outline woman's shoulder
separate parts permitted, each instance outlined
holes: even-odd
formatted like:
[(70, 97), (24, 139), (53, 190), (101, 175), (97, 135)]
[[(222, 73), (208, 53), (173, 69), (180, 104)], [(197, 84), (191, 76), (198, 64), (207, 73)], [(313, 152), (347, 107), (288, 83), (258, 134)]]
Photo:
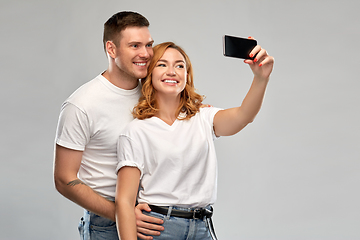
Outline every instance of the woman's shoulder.
[(199, 113), (199, 114), (203, 115), (210, 114), (215, 114), (220, 110), (222, 110), (222, 108), (219, 108), (211, 106), (206, 106), (208, 107), (201, 107)]
[(212, 123), (215, 115), (216, 115), (217, 112), (221, 110), (221, 108), (214, 107), (210, 106), (212, 107), (204, 107), (200, 108), (200, 110), (197, 114), (196, 116), (203, 121), (209, 122)]
[(136, 118), (135, 118), (126, 126), (122, 132), (124, 133), (122, 134), (136, 134), (136, 133), (141, 131), (153, 121), (152, 118), (149, 118), (141, 120)]

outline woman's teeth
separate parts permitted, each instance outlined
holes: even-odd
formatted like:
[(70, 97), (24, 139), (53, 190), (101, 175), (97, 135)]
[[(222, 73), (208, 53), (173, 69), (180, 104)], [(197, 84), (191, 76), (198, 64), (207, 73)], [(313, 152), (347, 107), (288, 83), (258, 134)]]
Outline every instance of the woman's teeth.
[(177, 81), (173, 80), (166, 80), (163, 82), (168, 83), (177, 83)]

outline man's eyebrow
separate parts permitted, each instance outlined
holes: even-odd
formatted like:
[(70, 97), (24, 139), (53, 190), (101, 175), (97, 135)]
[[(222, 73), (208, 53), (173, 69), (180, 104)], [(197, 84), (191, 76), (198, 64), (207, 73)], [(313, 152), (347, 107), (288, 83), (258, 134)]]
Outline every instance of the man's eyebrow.
[[(129, 45), (141, 45), (142, 43), (143, 42), (136, 41), (132, 41), (127, 44)], [(148, 42), (144, 45), (153, 44), (154, 42), (154, 40)]]
[(141, 42), (133, 41), (131, 42), (129, 42), (128, 45), (137, 45), (141, 44)]

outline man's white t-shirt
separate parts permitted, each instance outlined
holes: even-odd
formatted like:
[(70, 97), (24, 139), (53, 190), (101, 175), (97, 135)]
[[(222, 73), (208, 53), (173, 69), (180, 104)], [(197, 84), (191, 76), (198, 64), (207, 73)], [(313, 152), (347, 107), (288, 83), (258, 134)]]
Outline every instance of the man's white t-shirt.
[(128, 123), (133, 120), (131, 112), (140, 97), (141, 91), (140, 83), (135, 89), (129, 90), (118, 88), (101, 75), (100, 75), (78, 88), (63, 104), (59, 119), (55, 142), (59, 145), (70, 149), (83, 151), (83, 156), (78, 176), (83, 182), (104, 197), (111, 199), (115, 199), (115, 189), (117, 176), (115, 172), (117, 164), (116, 148), (119, 135)]
[(137, 167), (141, 172), (141, 178), (138, 199), (138, 203), (147, 203), (159, 206), (204, 207), (215, 202), (217, 193), (217, 162), (214, 143), (214, 139), (213, 120), (215, 115), (220, 109), (212, 107), (201, 108), (199, 113), (188, 120), (177, 120), (170, 126), (157, 117), (154, 117), (143, 120), (136, 119), (129, 124), (119, 138), (118, 149), (118, 158), (119, 162), (116, 171), (125, 166)]

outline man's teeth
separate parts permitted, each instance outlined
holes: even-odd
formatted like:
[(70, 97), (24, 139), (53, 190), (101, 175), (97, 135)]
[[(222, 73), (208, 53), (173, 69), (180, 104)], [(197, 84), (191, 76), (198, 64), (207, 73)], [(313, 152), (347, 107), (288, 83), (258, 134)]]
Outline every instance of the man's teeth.
[(166, 80), (163, 82), (168, 83), (177, 83), (177, 81), (173, 80)]
[(145, 66), (147, 64), (145, 63), (135, 63), (135, 65), (141, 66)]

